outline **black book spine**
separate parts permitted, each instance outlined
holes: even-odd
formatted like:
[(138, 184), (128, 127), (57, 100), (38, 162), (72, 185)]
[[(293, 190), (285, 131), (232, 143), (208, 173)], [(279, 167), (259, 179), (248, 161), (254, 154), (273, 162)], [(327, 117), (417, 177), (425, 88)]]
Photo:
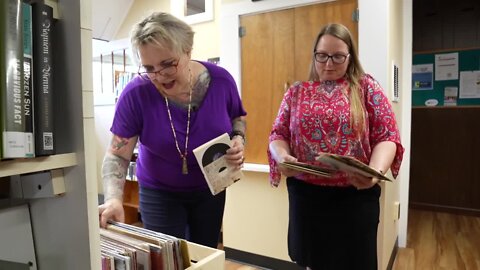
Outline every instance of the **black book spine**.
[(33, 68), (34, 112), (34, 125), (35, 147), (35, 156), (51, 155), (55, 153), (54, 138), (53, 102), (52, 51), (52, 40), (53, 20), (53, 8), (40, 2), (32, 3), (33, 62)]
[(2, 36), (0, 47), (0, 105), (1, 133), (2, 142), (1, 147), (2, 149), (1, 158), (21, 158), (25, 157), (25, 125), (23, 111), (23, 53), (22, 4), (21, 0), (2, 0), (0, 3), (0, 33)]

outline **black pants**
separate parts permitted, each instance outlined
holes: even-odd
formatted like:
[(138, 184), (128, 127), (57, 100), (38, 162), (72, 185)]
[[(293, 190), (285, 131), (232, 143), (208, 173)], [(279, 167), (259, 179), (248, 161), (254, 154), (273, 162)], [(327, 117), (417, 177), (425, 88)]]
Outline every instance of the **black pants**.
[(358, 190), (352, 187), (329, 187), (313, 185), (291, 177), (287, 179), (287, 184), (289, 196), (289, 214), (288, 247), (291, 259), (301, 266), (307, 266), (315, 270), (341, 270), (345, 269), (372, 270), (377, 269), (377, 231), (379, 220), (379, 200), (381, 189), (378, 185), (366, 190)]
[(139, 206), (143, 224), (145, 228), (170, 235), (203, 245), (216, 248), (218, 244), (219, 236), (223, 217), (225, 202), (225, 191), (213, 196), (209, 190), (190, 192), (175, 192), (165, 191), (142, 187), (140, 185), (139, 196)]

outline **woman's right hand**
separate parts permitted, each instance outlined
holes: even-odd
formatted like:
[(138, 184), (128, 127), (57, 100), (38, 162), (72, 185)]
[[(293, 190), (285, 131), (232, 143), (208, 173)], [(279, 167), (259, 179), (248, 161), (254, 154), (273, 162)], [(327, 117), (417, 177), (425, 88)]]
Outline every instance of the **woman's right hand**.
[(284, 175), (287, 177), (295, 176), (299, 174), (300, 174), (300, 172), (286, 167), (281, 165), (284, 162), (297, 162), (297, 158), (287, 154), (279, 158), (279, 160), (276, 160), (279, 165), (279, 171)]
[(107, 222), (108, 220), (112, 220), (120, 222), (124, 223), (123, 222), (125, 221), (123, 205), (122, 201), (118, 199), (113, 198), (108, 200), (103, 204), (98, 206), (99, 213), (99, 217), (100, 225), (102, 228), (106, 228)]

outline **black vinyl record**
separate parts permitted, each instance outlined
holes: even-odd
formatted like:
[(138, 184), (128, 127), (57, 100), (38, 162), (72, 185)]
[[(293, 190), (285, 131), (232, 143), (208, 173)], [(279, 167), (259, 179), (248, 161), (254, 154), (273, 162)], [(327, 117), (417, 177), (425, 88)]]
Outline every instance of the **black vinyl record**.
[(202, 166), (204, 167), (210, 164), (217, 159), (222, 156), (226, 154), (226, 152), (230, 147), (229, 145), (222, 143), (218, 143), (210, 146), (204, 153), (202, 157)]

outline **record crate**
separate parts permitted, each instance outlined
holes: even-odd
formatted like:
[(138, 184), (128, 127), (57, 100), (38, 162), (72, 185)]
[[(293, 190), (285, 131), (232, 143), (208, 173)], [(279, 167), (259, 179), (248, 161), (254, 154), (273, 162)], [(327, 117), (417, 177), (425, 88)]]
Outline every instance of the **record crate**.
[(187, 242), (189, 254), (191, 262), (191, 266), (184, 270), (224, 270), (225, 266), (225, 252), (222, 250), (220, 250), (190, 242)]

